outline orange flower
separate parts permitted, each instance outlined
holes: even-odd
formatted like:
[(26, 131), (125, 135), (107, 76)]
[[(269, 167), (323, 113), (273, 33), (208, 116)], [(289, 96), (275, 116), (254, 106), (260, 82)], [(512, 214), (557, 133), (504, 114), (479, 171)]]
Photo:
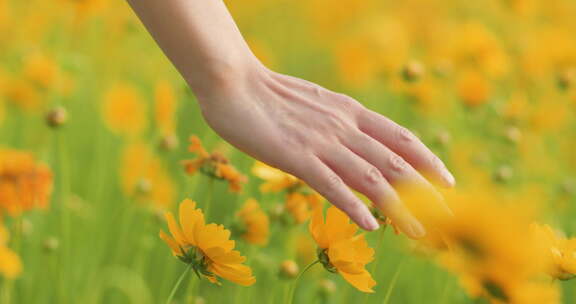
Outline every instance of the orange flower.
[(15, 150), (5, 149), (0, 149), (0, 213), (6, 213), (13, 216), (19, 215), (24, 211), (36, 208), (47, 208), (53, 185), (52, 174), (48, 167), (43, 164), (36, 162), (30, 153)]
[(161, 230), (160, 237), (172, 248), (172, 253), (185, 263), (192, 267), (198, 276), (202, 275), (213, 283), (219, 284), (217, 276), (244, 286), (249, 286), (255, 283), (251, 268), (242, 264), (247, 259), (234, 249), (235, 241), (229, 240), (230, 232), (221, 225), (213, 224), (205, 224), (203, 211), (196, 208), (196, 203), (186, 198), (180, 205), (179, 210), (179, 217), (180, 225), (178, 225), (172, 213), (168, 211), (165, 215), (172, 238)]
[(226, 157), (218, 152), (208, 153), (197, 136), (195, 135), (190, 137), (190, 142), (189, 151), (195, 153), (198, 157), (191, 160), (186, 160), (183, 162), (185, 170), (189, 175), (193, 175), (199, 170), (206, 175), (213, 178), (227, 181), (229, 185), (229, 189), (233, 192), (239, 192), (242, 190), (242, 186), (247, 180), (246, 176), (242, 175), (236, 168), (231, 165)]
[(133, 87), (126, 84), (118, 84), (113, 87), (104, 95), (103, 112), (105, 123), (111, 131), (120, 135), (135, 136), (141, 133), (146, 128), (146, 109), (145, 105), (137, 91)]
[(247, 242), (258, 245), (267, 245), (269, 234), (269, 219), (265, 212), (260, 207), (258, 203), (255, 199), (248, 199), (240, 211), (238, 211), (237, 216), (241, 219), (243, 228), (242, 238), (244, 238)]
[(303, 194), (299, 192), (292, 192), (288, 193), (285, 205), (286, 209), (293, 217), (296, 223), (302, 223), (308, 219), (314, 209), (321, 206), (322, 201), (322, 197), (318, 194), (314, 192), (310, 194)]
[(324, 222), (321, 208), (316, 208), (309, 226), (310, 231), (319, 248), (318, 253), (319, 260), (328, 271), (341, 274), (344, 279), (361, 291), (366, 292), (373, 292), (372, 287), (376, 285), (370, 274), (365, 268), (366, 264), (372, 261), (374, 257), (374, 250), (368, 246), (363, 234), (355, 235), (358, 229), (356, 225), (350, 222), (348, 217), (340, 210), (333, 206), (328, 209), (325, 222)]

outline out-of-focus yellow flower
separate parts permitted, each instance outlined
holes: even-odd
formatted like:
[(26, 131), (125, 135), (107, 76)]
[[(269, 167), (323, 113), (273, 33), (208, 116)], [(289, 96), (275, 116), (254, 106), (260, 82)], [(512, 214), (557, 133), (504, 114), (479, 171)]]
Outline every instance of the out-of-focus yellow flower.
[(110, 88), (106, 93), (103, 100), (103, 109), (104, 121), (110, 130), (120, 135), (131, 136), (138, 136), (146, 127), (147, 118), (146, 115), (146, 105), (135, 88), (127, 84), (120, 83)]
[(267, 245), (269, 234), (269, 219), (267, 215), (260, 207), (258, 203), (255, 199), (248, 199), (242, 208), (237, 212), (236, 216), (240, 218), (242, 225), (241, 237), (251, 244), (260, 245)]
[(63, 76), (59, 66), (54, 59), (43, 54), (35, 53), (26, 57), (23, 70), (24, 77), (25, 77), (41, 88), (44, 89), (54, 88), (58, 82), (63, 81)]
[(231, 233), (221, 225), (213, 224), (205, 224), (203, 211), (196, 208), (196, 203), (186, 198), (179, 206), (179, 226), (171, 212), (165, 214), (169, 229), (172, 237), (160, 230), (160, 236), (169, 246), (176, 257), (193, 268), (197, 275), (206, 277), (210, 282), (218, 284), (218, 276), (240, 285), (249, 286), (256, 283), (251, 268), (243, 264), (246, 259), (238, 251), (234, 250), (235, 242), (229, 239)]
[(373, 292), (372, 287), (376, 285), (370, 274), (364, 267), (373, 260), (374, 250), (368, 246), (363, 234), (355, 235), (358, 229), (356, 225), (350, 222), (346, 214), (333, 206), (328, 209), (325, 222), (322, 212), (322, 208), (316, 208), (309, 226), (309, 230), (318, 246), (318, 256), (319, 260), (328, 271), (335, 273), (339, 273), (343, 278), (360, 291), (367, 292)]
[(576, 274), (576, 238), (568, 239), (553, 230), (550, 226), (534, 223), (531, 228), (536, 238), (548, 251), (551, 260), (553, 264), (550, 270), (550, 275), (557, 279), (566, 280), (573, 278)]
[(452, 43), (448, 44), (455, 62), (460, 68), (470, 68), (478, 70), (493, 78), (504, 76), (509, 71), (509, 59), (506, 52), (497, 36), (492, 33), (487, 27), (480, 23), (467, 23), (456, 27), (457, 31), (454, 34), (455, 39)]
[(178, 105), (176, 96), (172, 85), (167, 81), (157, 81), (155, 88), (155, 119), (160, 132), (164, 136), (169, 136), (174, 134), (175, 130), (175, 116)]
[(174, 187), (169, 175), (158, 156), (154, 155), (149, 147), (142, 143), (132, 143), (125, 147), (122, 153), (121, 166), (122, 188), (125, 194), (141, 202), (149, 203), (158, 208), (163, 209), (169, 208), (172, 204), (174, 197)]
[(312, 193), (306, 194), (298, 192), (292, 192), (287, 194), (285, 206), (287, 211), (292, 215), (296, 223), (302, 223), (308, 219), (314, 209), (321, 206), (322, 202), (322, 196), (314, 192)]
[(465, 105), (472, 107), (476, 107), (484, 104), (489, 101), (490, 95), (490, 85), (487, 79), (479, 73), (470, 71), (462, 75), (458, 83), (458, 93), (460, 98)]
[(13, 279), (19, 276), (22, 271), (22, 266), (21, 261), (18, 255), (13, 251), (6, 246), (8, 242), (9, 236), (8, 232), (0, 221), (0, 274), (4, 275), (7, 279)]
[[(473, 297), (485, 297), (493, 303), (556, 303), (557, 286), (550, 285), (549, 282), (541, 282), (540, 277), (546, 270), (549, 264), (542, 246), (531, 234), (529, 230), (535, 211), (529, 201), (523, 201), (522, 206), (509, 203), (488, 193), (476, 192), (448, 192), (446, 198), (453, 212), (454, 216), (439, 216), (427, 210), (423, 212), (416, 209), (426, 209), (430, 201), (430, 196), (426, 196), (425, 192), (421, 192), (419, 197), (401, 195), (402, 199), (409, 205), (411, 210), (427, 227), (428, 233), (423, 242), (436, 250), (440, 264), (452, 272), (458, 275), (462, 284)], [(540, 296), (534, 295), (535, 299), (553, 299), (545, 302), (526, 299), (520, 291), (525, 291), (527, 285), (540, 287)]]
[(36, 88), (28, 81), (24, 79), (20, 78), (12, 78), (7, 80), (5, 85), (3, 91), (6, 101), (11, 103), (17, 106), (22, 109), (29, 111), (37, 110), (43, 105), (43, 100), (40, 95)]
[(210, 177), (227, 181), (230, 189), (233, 192), (239, 192), (242, 190), (242, 186), (247, 180), (246, 176), (242, 175), (236, 168), (232, 166), (227, 158), (223, 155), (217, 152), (209, 153), (203, 146), (200, 140), (195, 134), (190, 137), (190, 142), (189, 151), (196, 154), (198, 157), (191, 160), (186, 160), (183, 162), (186, 173), (190, 175), (194, 174), (199, 170), (204, 174)]
[(257, 177), (265, 181), (264, 183), (260, 185), (260, 191), (264, 193), (272, 192), (275, 193), (285, 191), (289, 191), (294, 188), (303, 185), (303, 182), (291, 175), (280, 170), (270, 166), (257, 160), (252, 168), (252, 173)]
[(45, 208), (48, 206), (50, 197), (52, 190), (53, 180), (51, 171), (46, 165), (36, 162), (34, 158), (30, 153), (22, 151), (7, 149), (0, 149), (0, 214), (6, 213), (12, 216), (18, 216), (23, 212), (35, 208)]

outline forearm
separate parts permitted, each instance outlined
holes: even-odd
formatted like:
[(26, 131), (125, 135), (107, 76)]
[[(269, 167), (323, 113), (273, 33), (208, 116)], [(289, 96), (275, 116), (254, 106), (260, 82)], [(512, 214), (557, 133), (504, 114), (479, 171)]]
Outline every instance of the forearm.
[(190, 86), (196, 95), (204, 95), (218, 86), (225, 86), (242, 77), (257, 60), (251, 52), (222, 0), (127, 0), (130, 5), (161, 48)]

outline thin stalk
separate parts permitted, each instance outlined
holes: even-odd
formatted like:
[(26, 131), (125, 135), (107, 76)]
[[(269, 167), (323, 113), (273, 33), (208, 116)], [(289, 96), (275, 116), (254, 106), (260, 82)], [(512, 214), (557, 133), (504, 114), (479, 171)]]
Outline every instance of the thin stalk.
[(181, 275), (172, 289), (168, 298), (167, 299), (166, 304), (170, 304), (172, 301), (179, 287), (186, 276), (190, 271), (192, 269), (192, 265), (188, 265), (185, 270)]
[[(385, 226), (381, 228), (378, 234), (378, 240), (377, 245), (375, 251), (377, 255), (380, 251), (383, 243), (383, 237), (384, 239), (386, 229), (388, 225), (385, 225)], [(373, 277), (377, 277), (376, 274), (378, 268), (377, 267), (379, 263), (380, 260), (377, 258), (371, 266), (370, 272), (371, 272)], [(368, 299), (369, 295), (367, 292), (364, 296), (362, 303), (366, 303)]]
[(311, 267), (320, 262), (320, 260), (316, 260), (305, 267), (298, 275), (294, 281), (292, 285), (288, 294), (288, 296), (285, 301), (286, 304), (292, 304), (293, 302), (294, 294), (298, 283), (303, 274), (307, 272)]
[(212, 177), (208, 177), (209, 181), (208, 182), (208, 192), (206, 196), (206, 200), (204, 206), (205, 206), (204, 209), (205, 218), (207, 219), (209, 218), (209, 214), (211, 207), (213, 195), (214, 185), (214, 178)]
[(398, 267), (390, 283), (383, 302), (381, 303), (386, 304), (388, 304), (393, 290), (394, 290), (396, 284), (403, 264), (403, 262), (401, 262)]

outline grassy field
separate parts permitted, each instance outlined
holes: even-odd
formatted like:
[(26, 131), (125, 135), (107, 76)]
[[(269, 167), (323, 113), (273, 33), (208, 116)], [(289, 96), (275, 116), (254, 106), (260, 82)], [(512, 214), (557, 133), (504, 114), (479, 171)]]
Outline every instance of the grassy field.
[[(266, 181), (254, 174), (255, 161), (224, 142), (205, 125), (192, 93), (123, 1), (102, 0), (0, 1), (0, 225), (7, 233), (0, 232), (0, 303), (164, 303), (186, 267), (158, 236), (159, 229), (168, 232), (164, 211), (178, 212), (178, 204), (187, 197), (197, 202), (209, 223), (219, 223), (232, 230), (232, 236), (257, 282), (248, 288), (223, 280), (220, 287), (189, 272), (176, 292), (173, 303), (286, 303), (291, 289), (295, 288), (294, 303), (576, 303), (576, 289), (569, 279), (576, 270), (576, 247), (573, 242), (556, 242), (543, 251), (554, 255), (552, 277), (534, 279), (547, 290), (532, 296), (538, 288), (522, 289), (515, 273), (504, 274), (509, 285), (490, 288), (484, 279), (479, 286), (470, 283), (484, 270), (466, 271), (445, 259), (447, 251), (425, 241), (414, 241), (394, 233), (393, 224), (364, 235), (376, 254), (366, 268), (377, 283), (373, 293), (363, 293), (317, 264), (296, 280), (295, 275), (316, 258), (316, 245), (307, 227), (313, 199), (298, 202), (295, 210), (286, 202), (291, 190), (261, 191)], [(255, 54), (271, 69), (313, 81), (332, 90), (349, 94), (367, 106), (411, 129), (445, 161), (459, 183), (454, 191), (445, 193), (467, 217), (449, 227), (467, 227), (494, 248), (523, 275), (537, 263), (518, 247), (533, 244), (516, 238), (526, 219), (545, 223), (569, 237), (575, 234), (576, 168), (576, 2), (570, 0), (396, 1), (289, 1), (239, 0), (226, 2)], [(230, 178), (241, 185), (241, 191), (233, 191), (227, 182), (213, 176), (211, 164), (189, 175), (182, 162), (200, 157), (188, 149), (191, 135), (197, 135), (208, 151), (224, 156), (246, 179)], [(238, 212), (249, 198), (255, 198), (262, 210), (258, 224), (266, 242), (255, 242), (244, 234), (249, 227)], [(488, 207), (473, 212), (461, 207), (470, 201), (486, 201)]]

